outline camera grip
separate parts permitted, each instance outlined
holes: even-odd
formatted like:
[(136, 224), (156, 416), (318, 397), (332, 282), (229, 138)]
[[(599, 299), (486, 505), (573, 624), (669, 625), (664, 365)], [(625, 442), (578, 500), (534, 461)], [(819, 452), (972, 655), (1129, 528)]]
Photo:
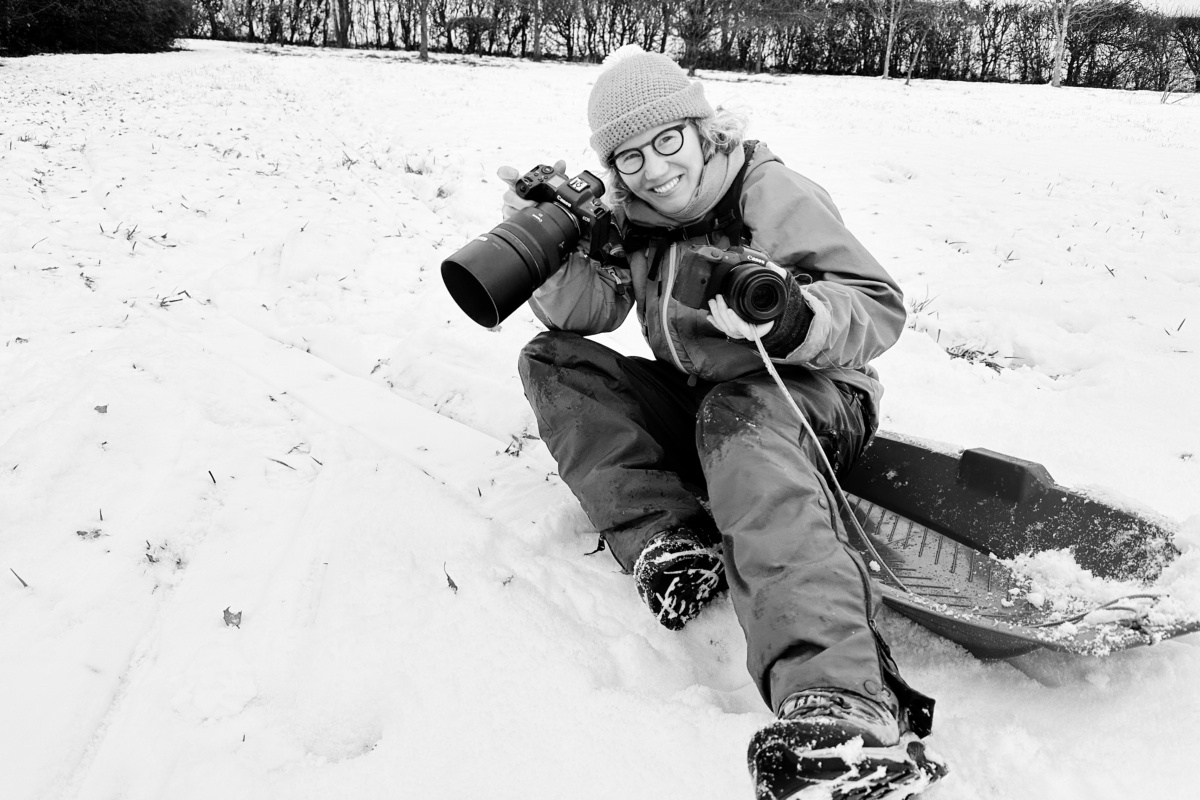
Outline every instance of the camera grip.
[[(720, 292), (722, 278), (729, 268), (721, 257), (722, 251), (717, 248), (709, 246), (693, 246), (686, 249), (678, 265), (671, 296), (682, 304), (695, 309), (706, 310), (708, 301)], [(704, 251), (711, 251), (717, 255), (715, 262), (710, 253)]]

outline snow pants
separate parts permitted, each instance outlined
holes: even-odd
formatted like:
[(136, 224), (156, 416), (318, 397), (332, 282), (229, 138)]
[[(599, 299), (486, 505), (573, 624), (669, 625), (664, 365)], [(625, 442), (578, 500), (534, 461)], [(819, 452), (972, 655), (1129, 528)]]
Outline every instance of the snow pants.
[(850, 467), (874, 431), (857, 392), (807, 368), (780, 366), (779, 373), (819, 438), (816, 443), (807, 435), (777, 386), (765, 371), (721, 383), (693, 381), (665, 362), (621, 355), (578, 334), (551, 331), (540, 334), (521, 352), (519, 370), (542, 436), (568, 485), (626, 573), (656, 533), (683, 524), (721, 547), (734, 609), (746, 637), (748, 669), (772, 711), (792, 692), (821, 687), (847, 689), (897, 707), (916, 733), (928, 732), (934, 702), (905, 684), (873, 621), (877, 601), (866, 567), (849, 540), (833, 494), (818, 463), (820, 446), (837, 471)]

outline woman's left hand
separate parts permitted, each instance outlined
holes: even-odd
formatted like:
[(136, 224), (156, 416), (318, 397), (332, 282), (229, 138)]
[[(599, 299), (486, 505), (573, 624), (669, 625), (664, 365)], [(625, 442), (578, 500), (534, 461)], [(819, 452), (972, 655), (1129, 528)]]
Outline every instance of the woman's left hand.
[(722, 295), (718, 295), (707, 303), (710, 310), (709, 321), (729, 338), (734, 339), (754, 339), (756, 332), (759, 339), (767, 335), (774, 326), (774, 320), (755, 326), (744, 320), (728, 307)]

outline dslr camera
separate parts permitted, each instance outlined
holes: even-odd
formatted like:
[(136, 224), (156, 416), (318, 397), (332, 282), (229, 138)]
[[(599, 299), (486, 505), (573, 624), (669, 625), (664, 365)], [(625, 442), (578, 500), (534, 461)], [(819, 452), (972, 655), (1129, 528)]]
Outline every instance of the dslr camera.
[(579, 249), (596, 261), (608, 261), (612, 252), (616, 228), (609, 210), (599, 200), (605, 190), (603, 182), (587, 170), (572, 178), (550, 166), (539, 165), (516, 181), (513, 188), (519, 197), (537, 202), (534, 206), (521, 209), (487, 233), (477, 237), (441, 263), (441, 274), (445, 285), (458, 306), (474, 321), (486, 327), (494, 327), (518, 308), (558, 269), (572, 252)]
[(724, 249), (708, 245), (690, 247), (685, 253), (683, 264), (673, 290), (674, 298), (688, 307), (706, 310), (708, 301), (718, 295), (723, 295), (728, 306), (742, 319), (756, 325), (776, 319), (786, 308), (789, 282), (786, 276), (780, 274), (765, 253), (741, 246)]

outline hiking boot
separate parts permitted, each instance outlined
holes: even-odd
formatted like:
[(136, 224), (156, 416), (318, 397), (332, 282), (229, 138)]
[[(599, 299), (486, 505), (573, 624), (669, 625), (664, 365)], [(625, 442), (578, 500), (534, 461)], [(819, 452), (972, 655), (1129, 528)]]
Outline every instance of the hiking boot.
[(793, 693), (781, 704), (777, 720), (758, 731), (750, 741), (748, 761), (758, 800), (786, 800), (813, 786), (821, 786), (832, 798), (908, 797), (945, 773), (944, 765), (928, 760), (920, 743), (914, 740), (899, 748), (901, 740), (895, 702), (891, 693), (885, 693), (883, 702), (840, 689), (820, 688)]
[(671, 630), (681, 630), (686, 623), (698, 615), (703, 607), (726, 585), (723, 561), (717, 550), (699, 540), (695, 534), (685, 528), (677, 528), (657, 535), (652, 538), (635, 563), (633, 572), (639, 595), (662, 625)]

